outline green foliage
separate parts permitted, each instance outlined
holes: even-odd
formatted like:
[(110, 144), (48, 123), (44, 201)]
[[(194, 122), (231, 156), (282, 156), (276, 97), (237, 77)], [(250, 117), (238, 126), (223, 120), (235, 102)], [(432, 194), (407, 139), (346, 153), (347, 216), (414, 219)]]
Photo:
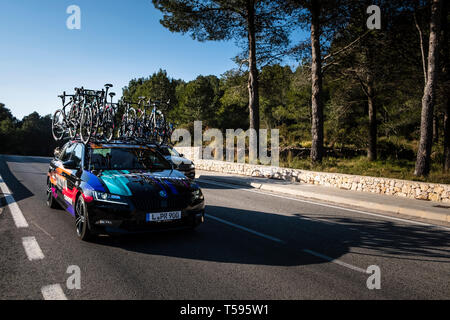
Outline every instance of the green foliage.
[(36, 112), (24, 117), (22, 121), (17, 121), (12, 115), (9, 109), (5, 108), (5, 104), (0, 104), (0, 154), (13, 154), (24, 155), (47, 156), (52, 155), (53, 151), (56, 146), (51, 133), (51, 119), (50, 115), (42, 117)]
[(234, 40), (244, 49), (238, 60), (248, 56), (249, 12), (253, 11), (255, 19), (254, 28), (256, 39), (256, 53), (259, 62), (276, 60), (277, 54), (284, 51), (289, 43), (289, 22), (286, 18), (286, 12), (280, 9), (279, 1), (263, 0), (255, 1), (233, 0), (153, 0), (154, 6), (164, 14), (160, 23), (170, 31), (189, 35), (199, 41), (211, 41)]
[(147, 78), (132, 79), (127, 87), (123, 88), (123, 96), (125, 100), (138, 102), (138, 97), (145, 97), (154, 101), (166, 102), (170, 101), (171, 104), (175, 105), (177, 101), (176, 102), (175, 87), (182, 81), (169, 78), (165, 70), (160, 69), (159, 71), (154, 73)]
[(180, 84), (176, 89), (176, 95), (179, 102), (176, 110), (179, 121), (183, 124), (190, 124), (197, 120), (203, 121), (205, 126), (213, 126), (217, 123), (215, 115), (216, 115), (219, 105), (219, 99), (221, 95), (219, 87), (219, 79), (214, 76), (203, 77), (205, 76), (199, 76), (196, 79), (185, 84)]
[(223, 130), (226, 129), (234, 129), (241, 128), (245, 130), (248, 128), (249, 119), (248, 112), (248, 97), (247, 82), (248, 74), (239, 72), (235, 70), (231, 70), (222, 75), (220, 82), (220, 90), (223, 94), (219, 99), (220, 104), (216, 116), (216, 120), (219, 128)]

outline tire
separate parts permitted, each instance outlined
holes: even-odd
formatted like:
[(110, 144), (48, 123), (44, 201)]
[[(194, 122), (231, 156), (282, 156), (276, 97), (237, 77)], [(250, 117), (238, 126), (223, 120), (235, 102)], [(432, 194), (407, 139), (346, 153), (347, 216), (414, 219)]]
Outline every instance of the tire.
[(55, 209), (60, 208), (60, 207), (53, 196), (51, 188), (52, 188), (52, 186), (49, 179), (48, 178), (47, 185), (47, 189), (46, 194), (47, 192), (47, 198), (46, 202), (47, 206), (51, 208), (51, 209)]
[(136, 111), (134, 108), (130, 108), (127, 113), (126, 120), (126, 134), (125, 132), (126, 137), (131, 138), (133, 138), (136, 133), (137, 120), (137, 116)]
[(63, 114), (61, 109), (59, 109), (53, 114), (52, 123), (52, 133), (53, 137), (56, 141), (60, 141), (63, 137), (65, 133), (66, 130), (65, 130)]
[(162, 142), (164, 141), (164, 137), (166, 128), (166, 124), (164, 114), (161, 112), (159, 111), (156, 113), (155, 124), (156, 129), (155, 134), (155, 138), (154, 136), (155, 141), (163, 143)]
[(72, 105), (72, 107), (70, 111), (69, 116), (67, 120), (68, 124), (69, 137), (73, 140), (76, 136), (79, 128), (80, 126), (80, 121), (79, 117), (81, 116), (80, 112), (78, 110), (78, 106), (74, 105)]
[(90, 108), (91, 107), (84, 107), (82, 111), (80, 125), (80, 137), (83, 143), (86, 144), (89, 142), (92, 134), (93, 129), (93, 125), (92, 112)]
[(125, 121), (123, 116), (123, 118), (121, 124), (118, 131), (118, 139), (125, 139), (126, 127)]
[(84, 241), (88, 241), (92, 238), (92, 234), (89, 226), (88, 219), (88, 211), (84, 200), (82, 195), (80, 195), (77, 199), (75, 209), (75, 219), (76, 217), (75, 226), (77, 235), (80, 240)]
[(115, 126), (114, 125), (114, 119), (112, 111), (113, 110), (109, 108), (105, 110), (105, 114), (104, 116), (102, 129), (103, 137), (108, 143), (112, 140), (114, 133)]
[(163, 144), (171, 143), (171, 138), (173, 131), (173, 127), (171, 123), (166, 123), (165, 126), (163, 137)]
[(93, 118), (92, 136), (94, 137), (98, 136), (99, 131), (100, 117), (100, 113), (99, 106), (95, 103), (91, 106), (92, 110), (92, 120)]

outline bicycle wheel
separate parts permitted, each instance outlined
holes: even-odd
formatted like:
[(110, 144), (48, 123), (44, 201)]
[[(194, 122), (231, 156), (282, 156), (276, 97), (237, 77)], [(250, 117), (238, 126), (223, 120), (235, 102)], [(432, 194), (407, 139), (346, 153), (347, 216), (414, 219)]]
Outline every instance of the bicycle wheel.
[(80, 130), (80, 137), (83, 143), (86, 144), (88, 143), (90, 139), (92, 134), (93, 122), (92, 115), (92, 111), (90, 107), (84, 107), (81, 113)]
[(115, 126), (114, 125), (114, 118), (113, 113), (111, 108), (108, 108), (104, 111), (102, 129), (103, 138), (108, 142), (112, 140), (114, 133)]
[(71, 140), (75, 139), (77, 133), (80, 126), (79, 124), (80, 122), (80, 117), (78, 109), (78, 106), (72, 106), (67, 122), (68, 122), (68, 126), (69, 136)]
[(129, 138), (133, 138), (136, 133), (137, 129), (137, 116), (136, 111), (134, 108), (130, 108), (127, 113), (126, 120), (126, 129), (125, 136)]
[(54, 114), (52, 120), (52, 134), (54, 138), (56, 141), (60, 141), (63, 137), (65, 133), (66, 129), (65, 128), (63, 111), (59, 108)]
[(94, 102), (91, 108), (92, 110), (92, 123), (93, 121), (92, 129), (92, 133), (91, 137), (96, 137), (99, 135), (100, 117), (100, 110), (98, 104)]
[(173, 124), (171, 123), (166, 123), (163, 138), (163, 144), (170, 143), (171, 143), (171, 139), (173, 131)]
[(163, 140), (165, 133), (165, 126), (166, 128), (165, 122), (165, 118), (162, 112), (158, 111), (156, 114), (155, 124), (156, 123), (155, 129), (156, 127), (155, 134), (155, 141), (159, 142), (163, 142)]
[(124, 139), (125, 137), (127, 124), (126, 120), (126, 116), (124, 114), (122, 117), (122, 120), (119, 127), (118, 134), (118, 139)]
[(150, 138), (150, 140), (155, 140), (155, 132), (156, 128), (155, 123), (155, 117), (153, 112), (151, 113), (149, 121), (147, 129), (148, 128), (147, 138)]

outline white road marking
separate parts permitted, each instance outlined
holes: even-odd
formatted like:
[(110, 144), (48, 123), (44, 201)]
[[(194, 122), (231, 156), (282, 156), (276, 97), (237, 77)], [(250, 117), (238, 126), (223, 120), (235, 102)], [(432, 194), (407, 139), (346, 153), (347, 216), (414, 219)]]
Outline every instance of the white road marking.
[[(237, 224), (222, 219), (211, 215), (205, 214), (206, 217), (217, 221), (237, 228), (248, 232), (267, 239), (283, 244), (287, 244), (286, 242), (277, 238), (259, 232)], [(366, 270), (363, 269), (344, 262), (330, 257), (314, 251), (307, 249), (302, 249), (302, 251), (311, 255), (321, 258), (325, 260), (339, 265), (350, 269), (356, 271), (363, 273), (366, 273)]]
[(37, 242), (35, 237), (25, 237), (23, 238), (22, 239), (22, 243), (25, 250), (27, 256), (30, 261), (36, 260), (40, 260), (44, 258), (44, 255), (42, 251)]
[[(26, 228), (29, 226), (23, 214), (8, 187), (0, 174), (0, 189), (3, 194), (17, 228)], [(44, 255), (35, 237), (23, 237), (22, 242), (24, 249), (29, 261), (40, 260), (44, 259)], [(55, 284), (42, 287), (41, 292), (45, 300), (67, 300), (67, 299), (62, 288), (59, 284)], [(36, 224), (34, 224), (38, 227), (45, 233), (51, 237), (48, 233)]]
[(339, 265), (362, 273), (367, 273), (366, 270), (363, 269), (344, 262), (337, 259), (332, 258), (317, 252), (307, 249), (303, 249), (303, 252), (307, 253), (312, 255), (323, 259)]
[(433, 227), (446, 230), (450, 230), (449, 228), (442, 226), (425, 223), (421, 222), (388, 216), (380, 214), (377, 214), (369, 212), (356, 209), (352, 209), (334, 205), (317, 202), (290, 197), (286, 196), (278, 195), (268, 192), (258, 191), (244, 188), (232, 185), (225, 183), (220, 183), (198, 179), (197, 180), (198, 182), (203, 183), (221, 186), (234, 189), (241, 189), (242, 191), (251, 192), (259, 194), (267, 195), (284, 199), (296, 201), (324, 207), (334, 208), (347, 211), (358, 213), (371, 216), (379, 217), (392, 220), (404, 222), (411, 224)]
[(28, 224), (19, 207), (11, 193), (8, 187), (1, 176), (0, 177), (0, 189), (4, 195), (4, 198), (8, 206), (14, 221), (17, 228), (27, 228)]
[(285, 244), (285, 242), (284, 241), (279, 239), (259, 232), (242, 226), (222, 219), (217, 217), (206, 214), (205, 215), (206, 217), (220, 222), (237, 228), (248, 232), (259, 236), (276, 242)]
[(60, 284), (54, 284), (52, 285), (48, 285), (41, 288), (41, 292), (44, 298), (44, 300), (67, 300), (67, 298)]

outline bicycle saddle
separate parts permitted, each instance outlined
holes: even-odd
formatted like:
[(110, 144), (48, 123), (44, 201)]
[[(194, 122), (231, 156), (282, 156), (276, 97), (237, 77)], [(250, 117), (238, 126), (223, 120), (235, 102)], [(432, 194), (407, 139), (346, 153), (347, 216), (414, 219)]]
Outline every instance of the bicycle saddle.
[(111, 84), (105, 84), (105, 86), (104, 84), (105, 88), (110, 88), (114, 86)]

